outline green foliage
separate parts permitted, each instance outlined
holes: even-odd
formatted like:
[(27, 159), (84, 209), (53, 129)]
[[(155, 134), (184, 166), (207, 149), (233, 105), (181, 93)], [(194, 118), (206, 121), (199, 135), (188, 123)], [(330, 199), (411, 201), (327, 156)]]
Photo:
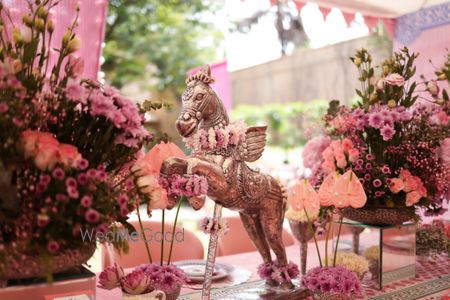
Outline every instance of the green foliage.
[(267, 124), (268, 126), (268, 145), (279, 146), (288, 149), (304, 145), (308, 141), (303, 132), (310, 129), (315, 130), (320, 130), (321, 117), (326, 112), (328, 101), (324, 100), (315, 100), (307, 103), (302, 102), (280, 103), (276, 103), (254, 106), (256, 105), (240, 105), (235, 108), (232, 113), (233, 119), (243, 119), (249, 126)]
[(102, 67), (107, 79), (110, 83), (119, 87), (130, 81), (137, 80), (148, 82), (156, 78), (157, 82), (155, 88), (160, 91), (170, 88), (178, 95), (182, 91), (187, 70), (192, 68), (215, 60), (215, 49), (220, 35), (211, 22), (211, 17), (205, 18), (210, 11), (212, 13), (220, 7), (223, 1), (201, 0), (184, 1), (180, 0), (111, 0), (109, 3), (104, 53), (105, 61)]

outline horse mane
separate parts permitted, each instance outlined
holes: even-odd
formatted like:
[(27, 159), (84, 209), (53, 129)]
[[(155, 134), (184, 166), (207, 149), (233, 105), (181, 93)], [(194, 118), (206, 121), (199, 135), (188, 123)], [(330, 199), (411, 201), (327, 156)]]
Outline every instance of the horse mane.
[(200, 81), (204, 83), (209, 85), (215, 81), (211, 74), (211, 70), (209, 65), (205, 65), (202, 69), (199, 70), (194, 74), (190, 76), (186, 79), (186, 84), (193, 81)]

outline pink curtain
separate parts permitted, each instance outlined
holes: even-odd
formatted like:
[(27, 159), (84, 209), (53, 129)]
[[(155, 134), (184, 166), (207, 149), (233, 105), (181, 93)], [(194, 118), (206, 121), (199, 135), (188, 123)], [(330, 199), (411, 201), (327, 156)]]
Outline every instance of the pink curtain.
[[(61, 3), (50, 11), (49, 17), (55, 22), (55, 30), (53, 34), (51, 46), (54, 48), (60, 48), (62, 37), (76, 16), (76, 6), (80, 6), (78, 25), (76, 32), (82, 43), (82, 48), (76, 55), (80, 56), (84, 59), (85, 65), (83, 77), (97, 79), (100, 63), (99, 59), (101, 55), (108, 1), (106, 0), (86, 0), (82, 1), (74, 0), (62, 0)], [(28, 12), (26, 0), (2, 0), (3, 4), (9, 11), (16, 26), (22, 26), (21, 18), (24, 13)], [(55, 62), (56, 56), (56, 52), (51, 58), (51, 62), (50, 67)], [(9, 30), (11, 26), (7, 24)]]

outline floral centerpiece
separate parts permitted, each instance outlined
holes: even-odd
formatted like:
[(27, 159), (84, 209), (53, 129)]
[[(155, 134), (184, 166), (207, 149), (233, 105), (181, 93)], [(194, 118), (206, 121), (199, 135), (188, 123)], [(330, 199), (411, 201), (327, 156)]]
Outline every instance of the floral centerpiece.
[(137, 210), (137, 214), (141, 233), (145, 243), (149, 263), (138, 266), (130, 273), (125, 276), (122, 269), (118, 266), (111, 267), (103, 271), (100, 276), (99, 287), (107, 290), (121, 288), (124, 298), (130, 298), (134, 295), (153, 295), (161, 290), (168, 300), (175, 300), (179, 295), (182, 285), (189, 281), (185, 272), (171, 263), (175, 232), (181, 205), (185, 200), (203, 196), (207, 193), (208, 183), (204, 177), (196, 175), (187, 175), (183, 176), (175, 175), (168, 177), (160, 176), (160, 170), (164, 160), (170, 157), (185, 158), (184, 154), (178, 147), (171, 143), (161, 143), (156, 145), (144, 156), (138, 159), (131, 168), (132, 172), (128, 175), (134, 178), (139, 195), (146, 199), (147, 205), (147, 212), (150, 217), (153, 209), (162, 209), (161, 232), (163, 237), (165, 233), (165, 210), (176, 206), (176, 211), (167, 262), (164, 261), (164, 245), (165, 239), (161, 239), (161, 255), (158, 262), (154, 262), (146, 237), (139, 210)]
[[(350, 169), (358, 176), (369, 199), (361, 209), (350, 208), (342, 210), (345, 216), (351, 219), (371, 224), (398, 224), (418, 216), (414, 209), (421, 207), (428, 211), (438, 212), (442, 207), (442, 202), (449, 199), (450, 188), (448, 184), (450, 177), (449, 158), (450, 114), (450, 104), (447, 92), (439, 88), (436, 81), (432, 80), (419, 83), (410, 80), (415, 72), (414, 61), (418, 54), (411, 54), (406, 47), (375, 69), (372, 65), (372, 57), (365, 49), (359, 50), (351, 59), (358, 69), (360, 75), (361, 89), (356, 91), (361, 100), (351, 107), (340, 105), (338, 101), (331, 101), (328, 111), (324, 118), (325, 124), (325, 137), (313, 139), (305, 147), (305, 151), (314, 151), (315, 155), (310, 154), (303, 157), (309, 160), (305, 165), (311, 166), (313, 173), (311, 178), (312, 184), (320, 184), (329, 173), (343, 174)], [(441, 83), (450, 79), (450, 57), (445, 66), (436, 73)], [(418, 98), (428, 96), (436, 99), (418, 103)], [(416, 90), (421, 84), (423, 88), (422, 94), (418, 94)], [(381, 74), (376, 74), (376, 70), (380, 70)]]
[[(91, 236), (106, 233), (111, 223), (118, 222), (127, 225), (127, 214), (139, 204), (140, 192), (133, 178), (129, 177), (129, 168), (142, 148), (153, 137), (143, 126), (145, 109), (123, 96), (115, 89), (95, 81), (80, 78), (85, 63), (76, 53), (82, 43), (75, 33), (77, 18), (73, 21), (60, 42), (60, 47), (54, 50), (50, 46), (54, 29), (54, 20), (49, 12), (59, 2), (44, 0), (30, 3), (28, 13), (23, 16), (21, 24), (14, 24), (8, 10), (0, 4), (1, 22), (0, 49), (0, 177), (0, 279), (24, 278), (47, 275), (50, 280), (52, 273), (64, 271), (85, 262), (95, 252), (96, 239), (85, 239), (87, 233)], [(159, 104), (147, 102), (146, 107), (154, 108)]]
[[(363, 267), (353, 259), (353, 261), (343, 259), (341, 254), (339, 260), (337, 252), (342, 225), (342, 216), (340, 217), (336, 243), (334, 253), (329, 257), (328, 250), (329, 239), (331, 234), (336, 210), (350, 207), (359, 208), (365, 205), (367, 198), (361, 183), (356, 175), (350, 170), (341, 175), (333, 171), (325, 178), (317, 191), (313, 187), (308, 180), (304, 179), (291, 190), (291, 200), (290, 202), (293, 216), (299, 215), (299, 211), (294, 211), (302, 209), (306, 218), (306, 223), (310, 226), (314, 240), (319, 260), (320, 266), (310, 270), (302, 277), (302, 286), (312, 290), (317, 299), (349, 299), (359, 294), (361, 289), (359, 275), (356, 271), (363, 271)], [(311, 211), (316, 219), (317, 226), (324, 227), (326, 235), (323, 260), (315, 237), (313, 221), (309, 216)]]
[[(344, 267), (352, 271), (357, 274), (360, 279), (362, 279), (365, 273), (369, 271), (369, 263), (367, 259), (363, 256), (358, 255), (352, 252), (337, 252), (336, 257), (336, 265)], [(330, 261), (334, 258), (330, 255), (329, 259)]]

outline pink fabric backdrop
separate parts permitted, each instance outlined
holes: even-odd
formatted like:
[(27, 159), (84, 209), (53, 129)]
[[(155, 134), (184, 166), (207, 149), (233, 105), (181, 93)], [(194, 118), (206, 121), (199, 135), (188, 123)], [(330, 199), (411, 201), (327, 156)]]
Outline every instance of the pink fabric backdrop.
[[(83, 76), (92, 79), (97, 79), (97, 75), (100, 67), (99, 59), (101, 54), (103, 38), (104, 38), (105, 21), (108, 2), (107, 0), (85, 0), (81, 1), (75, 0), (62, 0), (61, 3), (50, 11), (50, 18), (55, 22), (55, 30), (52, 39), (52, 48), (60, 48), (62, 37), (74, 19), (76, 14), (76, 7), (78, 3), (80, 7), (79, 22), (76, 32), (82, 43), (82, 49), (76, 54), (84, 58), (85, 66)], [(24, 0), (2, 0), (4, 6), (8, 8), (15, 24), (21, 26), (22, 24), (21, 17), (27, 10), (27, 2)], [(51, 58), (51, 62), (55, 62), (55, 54)], [(6, 25), (10, 28), (10, 24)]]
[[(216, 92), (222, 100), (224, 104), (227, 111), (230, 111), (232, 107), (231, 90), (231, 83), (230, 74), (227, 69), (227, 60), (222, 62), (210, 65), (211, 69), (212, 76), (215, 78), (215, 82), (211, 86)], [(198, 67), (188, 71), (188, 75), (191, 75), (202, 67)]]

